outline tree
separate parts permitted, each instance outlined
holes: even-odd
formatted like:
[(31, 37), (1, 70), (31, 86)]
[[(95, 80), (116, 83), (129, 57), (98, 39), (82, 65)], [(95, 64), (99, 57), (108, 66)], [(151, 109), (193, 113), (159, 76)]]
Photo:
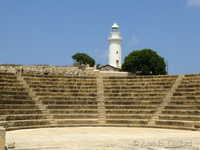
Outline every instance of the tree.
[(95, 65), (95, 60), (88, 55), (84, 53), (77, 53), (73, 55), (72, 58), (73, 59), (77, 62), (79, 62), (79, 63), (84, 65), (89, 64), (91, 68), (92, 67)]
[(139, 50), (131, 52), (128, 56), (125, 57), (124, 62), (122, 65), (122, 69), (125, 71), (131, 72), (134, 73), (139, 73), (142, 75), (157, 75), (161, 74), (162, 75), (166, 75), (167, 73), (166, 68), (166, 64), (163, 57), (161, 57), (154, 51), (150, 49), (141, 49), (143, 50)]

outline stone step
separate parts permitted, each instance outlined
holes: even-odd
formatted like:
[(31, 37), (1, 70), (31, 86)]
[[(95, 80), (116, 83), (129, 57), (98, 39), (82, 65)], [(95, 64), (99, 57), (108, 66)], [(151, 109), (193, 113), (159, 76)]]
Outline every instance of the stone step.
[(104, 89), (104, 93), (167, 93), (165, 92), (169, 90), (163, 89), (159, 88), (161, 89), (131, 89), (127, 88), (125, 89)]
[(180, 88), (176, 89), (176, 93), (180, 93), (189, 92), (200, 92), (200, 87), (196, 88), (198, 87), (194, 88)]
[(39, 83), (44, 84), (65, 84), (63, 83), (67, 84), (66, 83), (74, 85), (72, 84), (82, 85), (80, 84), (92, 85), (96, 85), (96, 79), (85, 79), (87, 80), (83, 79), (52, 79), (54, 78), (50, 79), (46, 78), (36, 79), (35, 78), (29, 79), (24, 78), (24, 80), (28, 83), (35, 84), (39, 82)]
[(166, 125), (159, 125), (157, 124), (155, 125), (151, 126), (153, 125), (148, 125), (148, 127), (159, 128), (169, 129), (173, 129), (186, 130), (191, 130), (196, 131), (197, 129), (193, 127), (180, 126)]
[(98, 124), (98, 119), (56, 119), (58, 125), (61, 124)]
[(50, 125), (49, 121), (45, 119), (41, 120), (22, 120), (8, 121), (2, 121), (0, 122), (0, 126), (4, 126), (4, 128), (15, 127), (17, 127), (20, 126), (18, 127), (23, 126), (21, 127), (26, 126), (32, 126), (39, 125), (37, 126), (44, 125)]
[(97, 109), (97, 105), (50, 105), (45, 107), (48, 109)]
[(193, 80), (183, 80), (181, 83), (181, 85), (195, 85), (200, 83), (199, 79), (195, 79)]
[(167, 104), (170, 105), (199, 105), (200, 104), (200, 100), (172, 100)]
[(26, 95), (24, 96), (28, 95), (28, 92), (22, 91), (12, 91), (0, 90), (0, 94), (3, 95)]
[(14, 79), (16, 80), (17, 78), (14, 74), (12, 75), (4, 75), (0, 74), (0, 80)]
[(9, 86), (5, 86), (1, 87), (0, 85), (0, 91), (4, 91), (15, 92), (26, 92), (26, 89), (23, 87), (18, 86), (14, 87)]
[(155, 124), (157, 125), (172, 126), (176, 126), (183, 127), (181, 126), (186, 127), (194, 127), (194, 125), (193, 121), (184, 121), (170, 120), (158, 120), (158, 122), (157, 120)]
[(189, 79), (200, 78), (200, 74), (186, 74), (185, 77), (187, 79)]
[(185, 77), (188, 78), (196, 77), (200, 77), (200, 74), (186, 74)]
[(85, 80), (89, 79), (93, 80), (91, 79), (95, 80), (97, 78), (94, 76), (67, 76), (53, 75), (36, 75), (26, 74), (22, 74), (21, 76), (27, 79), (55, 79), (60, 80), (64, 79), (69, 80), (77, 79), (78, 81), (78, 79)]
[(159, 119), (162, 120), (178, 120), (193, 121), (200, 121), (200, 116), (196, 115), (159, 115)]
[(4, 72), (0, 72), (0, 76), (14, 76), (14, 73)]
[(20, 100), (18, 99), (22, 100), (20, 99), (30, 100), (33, 98), (27, 95), (9, 95), (1, 94), (0, 97), (0, 99), (9, 99), (14, 100), (15, 99)]
[(72, 81), (70, 82), (77, 81), (95, 81), (96, 79), (95, 77), (91, 77), (79, 76), (52, 76), (48, 75), (41, 77), (38, 76), (30, 77), (22, 75), (23, 78), (24, 76), (24, 80), (35, 80), (48, 81), (52, 81), (50, 80), (55, 81), (64, 81), (62, 80), (68, 81)]
[(166, 76), (162, 76), (156, 75), (156, 76), (154, 75), (150, 76), (152, 75), (149, 75), (145, 76), (107, 76), (109, 77), (104, 76), (103, 79), (116, 80), (129, 80), (127, 81), (136, 80), (148, 80), (146, 81), (150, 80), (154, 81), (157, 80), (170, 79), (168, 80), (173, 79), (178, 77), (178, 75), (174, 76), (173, 77), (168, 75)]
[(42, 78), (40, 77), (49, 78), (87, 78), (85, 79), (90, 78), (92, 79), (96, 77), (94, 76), (88, 76), (90, 75), (86, 76), (80, 76), (66, 75), (51, 75), (37, 74), (30, 74), (24, 73), (20, 75), (23, 77), (32, 77), (36, 78), (37, 77)]
[(166, 82), (162, 81), (164, 82), (156, 82), (158, 81), (154, 82), (145, 82), (147, 83), (143, 82), (127, 82), (129, 81), (123, 82), (107, 82), (103, 81), (105, 82), (103, 83), (105, 87), (110, 86), (110, 87), (115, 86), (140, 86), (138, 85), (142, 86), (146, 86), (149, 85), (147, 86), (152, 85), (160, 85), (164, 86), (171, 85), (175, 82), (174, 81), (170, 81)]
[(107, 90), (112, 89), (116, 90), (123, 89), (128, 89), (139, 90), (152, 89), (156, 89), (161, 88), (162, 89), (166, 89), (166, 90), (171, 88), (172, 85), (137, 85), (129, 86), (123, 85), (119, 85), (115, 86), (114, 85), (110, 86), (104, 86), (105, 91), (106, 90), (109, 89)]
[(148, 78), (136, 78), (138, 77), (134, 78), (126, 78), (128, 77), (122, 78), (104, 78), (106, 77), (103, 78), (104, 82), (161, 82), (165, 81), (165, 82), (169, 81), (173, 81), (178, 77), (170, 78), (150, 78), (152, 77)]
[(9, 83), (19, 83), (21, 82), (15, 79), (11, 79), (7, 78), (9, 79), (0, 79), (0, 83), (2, 84)]
[(77, 105), (81, 105), (79, 104), (86, 105), (97, 105), (97, 101), (91, 100), (42, 100), (42, 104), (47, 105), (62, 105), (60, 104), (65, 105), (73, 105), (71, 104)]
[(18, 100), (8, 99), (1, 99), (0, 102), (0, 104), (35, 104), (35, 101), (31, 100), (22, 99)]
[(141, 75), (137, 75), (139, 76), (106, 76), (102, 78), (107, 79), (137, 79), (135, 78), (139, 79), (143, 79), (154, 78), (154, 79), (157, 78), (155, 79), (164, 78), (176, 78), (179, 76), (177, 75), (143, 75), (145, 76)]
[(0, 104), (0, 109), (38, 109), (38, 107), (34, 104)]
[(107, 97), (112, 97), (110, 96), (115, 97), (120, 96), (124, 97), (122, 96), (129, 97), (135, 97), (133, 96), (137, 97), (141, 97), (156, 96), (162, 96), (163, 97), (167, 94), (165, 93), (155, 93), (151, 92), (153, 93), (104, 93), (104, 96)]
[(90, 85), (94, 85), (92, 86), (96, 85), (96, 82), (74, 82), (76, 81), (72, 82), (69, 82), (65, 81), (67, 82), (59, 81), (60, 82), (56, 81), (58, 82), (48, 81), (33, 81), (29, 80), (31, 81), (26, 81), (27, 84), (34, 84), (49, 85), (63, 85), (68, 84), (66, 85), (71, 85), (75, 86), (75, 85), (77, 86), (86, 85), (84, 86), (88, 85), (86, 86)]
[(184, 78), (183, 82), (197, 82), (195, 81), (199, 82), (200, 78), (200, 77), (192, 77), (188, 78)]
[(104, 97), (105, 102), (106, 101), (113, 100), (117, 100), (122, 101), (120, 100), (125, 100), (130, 101), (128, 100), (133, 101), (144, 101), (159, 100), (163, 100), (164, 97), (162, 96), (150, 96), (152, 97), (148, 96), (143, 96), (137, 97), (123, 96), (118, 96), (116, 97)]
[(30, 84), (29, 87), (33, 89), (47, 89), (45, 88), (50, 89), (66, 89), (64, 88), (69, 89), (95, 89), (98, 87), (95, 85), (75, 85), (61, 84), (47, 84), (49, 85), (45, 84)]
[(190, 84), (188, 85), (193, 84), (199, 84), (200, 82), (200, 80), (198, 79), (194, 80), (183, 80), (181, 83), (181, 85), (185, 85)]
[(18, 130), (23, 129), (28, 129), (41, 128), (45, 128), (58, 127), (58, 125), (55, 125), (50, 124), (46, 125), (36, 125), (22, 126), (8, 127), (7, 126), (6, 131)]
[(122, 100), (124, 101), (120, 100), (106, 100), (105, 103), (105, 105), (158, 105), (163, 101), (159, 100), (146, 101), (142, 101), (138, 100), (139, 101), (131, 100)]
[(0, 109), (0, 115), (4, 115), (15, 114), (42, 114), (42, 110), (36, 109)]
[(179, 89), (182, 88), (200, 88), (200, 84), (180, 84), (178, 87)]
[(170, 99), (173, 100), (200, 100), (200, 96), (198, 95), (193, 96), (195, 95), (191, 96), (174, 96)]
[(39, 100), (92, 100), (96, 101), (96, 97), (84, 96), (38, 96)]
[(38, 96), (50, 96), (48, 95), (53, 96), (80, 96), (78, 97), (83, 96), (87, 96), (96, 97), (96, 93), (91, 93), (79, 92), (75, 93), (67, 92), (36, 92), (35, 95)]
[(55, 114), (51, 115), (53, 116), (53, 119), (96, 119), (94, 118), (98, 119), (98, 114), (89, 114), (85, 113), (87, 114)]
[(52, 114), (57, 114), (55, 115), (60, 114), (98, 114), (98, 110), (96, 109), (48, 109), (49, 113)]
[(108, 109), (156, 109), (157, 107), (157, 105), (106, 105), (105, 108)]
[(106, 119), (106, 124), (142, 124), (146, 125), (147, 124), (149, 120), (147, 119)]
[(105, 112), (106, 110), (106, 114), (152, 114), (156, 111), (154, 110), (147, 109), (149, 110), (145, 109), (146, 110), (142, 109), (106, 109)]
[(198, 92), (177, 92), (173, 93), (173, 95), (174, 97), (179, 96), (200, 96), (200, 91), (196, 91)]
[(165, 110), (171, 109), (172, 110), (199, 110), (200, 108), (200, 106), (196, 105), (167, 105), (169, 106), (165, 106)]
[(121, 118), (126, 119), (149, 119), (153, 116), (149, 114), (106, 114), (106, 119), (123, 119)]
[(33, 120), (42, 119), (46, 119), (46, 115), (42, 114), (22, 114), (24, 115), (18, 114), (11, 114), (9, 115), (2, 115), (2, 117), (4, 121), (19, 120)]
[(163, 109), (162, 114), (175, 115), (200, 115), (200, 110), (164, 110)]
[(22, 86), (21, 82), (13, 83), (4, 82), (0, 82), (0, 87), (11, 87), (16, 88), (14, 87), (18, 88), (16, 87), (22, 87)]
[(97, 91), (98, 90), (94, 88), (92, 89), (85, 89), (87, 88), (83, 89), (75, 89), (61, 88), (44, 88), (46, 89), (42, 88), (44, 89), (40, 88), (35, 89), (37, 88), (33, 88), (32, 91), (33, 91), (37, 93), (37, 92), (41, 93), (45, 92), (50, 93), (48, 92), (56, 93), (54, 92), (59, 93), (96, 93)]

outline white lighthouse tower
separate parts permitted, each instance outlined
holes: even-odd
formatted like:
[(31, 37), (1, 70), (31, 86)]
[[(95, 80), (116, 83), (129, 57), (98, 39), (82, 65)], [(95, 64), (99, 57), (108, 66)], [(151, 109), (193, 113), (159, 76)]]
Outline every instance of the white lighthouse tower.
[(122, 56), (121, 47), (122, 37), (120, 35), (120, 30), (118, 25), (116, 24), (118, 23), (114, 23), (112, 27), (111, 28), (110, 37), (108, 38), (109, 44), (110, 42), (109, 47), (109, 65), (110, 65), (117, 68), (121, 68), (122, 60)]

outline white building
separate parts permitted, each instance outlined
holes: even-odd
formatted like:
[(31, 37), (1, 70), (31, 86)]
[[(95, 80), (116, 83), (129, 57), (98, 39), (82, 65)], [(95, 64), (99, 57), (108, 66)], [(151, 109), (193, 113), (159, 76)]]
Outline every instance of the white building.
[(109, 65), (114, 67), (119, 68), (121, 69), (122, 63), (122, 56), (121, 47), (122, 37), (120, 35), (120, 30), (118, 25), (116, 24), (118, 23), (114, 23), (112, 27), (111, 28), (110, 37), (108, 38), (109, 44)]

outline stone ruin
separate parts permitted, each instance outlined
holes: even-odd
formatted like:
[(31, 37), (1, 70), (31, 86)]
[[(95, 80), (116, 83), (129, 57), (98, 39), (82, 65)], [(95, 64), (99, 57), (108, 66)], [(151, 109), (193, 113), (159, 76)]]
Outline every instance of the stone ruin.
[(19, 73), (24, 74), (41, 75), (60, 75), (64, 76), (68, 75), (73, 76), (84, 76), (93, 74), (93, 72), (94, 68), (92, 67), (87, 66), (83, 66), (75, 62), (73, 66), (58, 66), (40, 65), (25, 66), (21, 65), (0, 65), (0, 72), (9, 73)]
[(4, 128), (0, 126), (0, 150), (4, 150), (5, 148), (5, 129)]

